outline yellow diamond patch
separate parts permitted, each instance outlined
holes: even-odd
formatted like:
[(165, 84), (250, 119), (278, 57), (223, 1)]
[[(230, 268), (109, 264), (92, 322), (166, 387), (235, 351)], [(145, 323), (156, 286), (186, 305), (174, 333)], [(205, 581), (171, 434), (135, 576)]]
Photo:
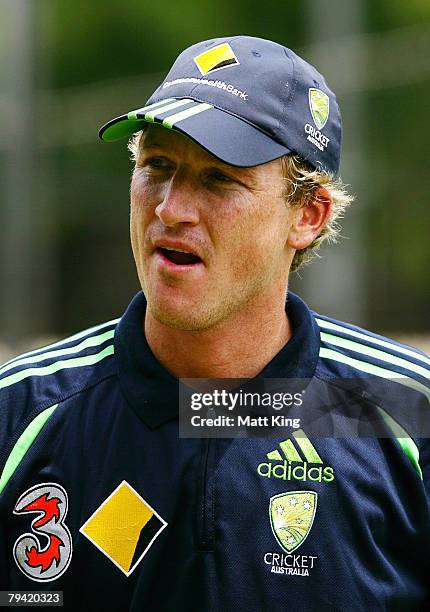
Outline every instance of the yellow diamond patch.
[(84, 535), (122, 571), (129, 576), (142, 559), (158, 536), (167, 524), (145, 500), (124, 480), (106, 499), (84, 524), (79, 531)]
[(205, 75), (220, 69), (235, 65), (239, 65), (239, 62), (232, 49), (229, 43), (223, 43), (202, 53), (194, 58), (194, 60), (202, 75)]

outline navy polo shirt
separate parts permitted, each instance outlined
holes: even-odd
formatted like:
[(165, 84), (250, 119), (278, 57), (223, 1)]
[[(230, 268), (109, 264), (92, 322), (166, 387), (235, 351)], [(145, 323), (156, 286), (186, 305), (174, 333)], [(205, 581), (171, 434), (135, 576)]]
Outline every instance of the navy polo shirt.
[[(138, 292), (123, 316), (14, 359), (0, 367), (0, 586), (8, 590), (63, 591), (65, 609), (75, 610), (286, 610), (426, 610), (429, 602), (428, 571), (429, 529), (429, 446), (426, 436), (420, 436), (419, 420), (428, 408), (430, 360), (419, 351), (358, 327), (313, 313), (299, 297), (289, 292), (286, 307), (294, 335), (257, 377), (264, 379), (306, 379), (306, 401), (295, 409), (302, 418), (300, 430), (280, 429), (277, 437), (186, 439), (178, 436), (178, 381), (157, 360), (146, 342), (143, 325), (146, 303), (143, 294)], [(380, 415), (391, 436), (349, 435), (358, 415)], [(325, 430), (316, 435), (315, 422)]]

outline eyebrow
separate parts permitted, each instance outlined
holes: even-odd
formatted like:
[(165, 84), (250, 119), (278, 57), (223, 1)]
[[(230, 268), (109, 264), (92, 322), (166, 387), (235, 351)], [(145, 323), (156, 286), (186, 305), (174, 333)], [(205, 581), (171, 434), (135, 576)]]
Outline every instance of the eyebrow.
[(162, 148), (162, 146), (157, 143), (146, 143), (144, 142), (140, 147), (140, 149), (157, 148)]

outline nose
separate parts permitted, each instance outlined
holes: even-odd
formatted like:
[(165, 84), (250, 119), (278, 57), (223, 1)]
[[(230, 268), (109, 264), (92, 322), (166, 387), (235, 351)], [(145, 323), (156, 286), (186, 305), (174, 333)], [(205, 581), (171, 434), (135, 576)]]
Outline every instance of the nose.
[(197, 188), (187, 176), (181, 174), (177, 171), (171, 178), (165, 190), (163, 200), (155, 209), (155, 213), (165, 226), (174, 226), (178, 224), (185, 223), (196, 225), (199, 221), (198, 200), (199, 194)]

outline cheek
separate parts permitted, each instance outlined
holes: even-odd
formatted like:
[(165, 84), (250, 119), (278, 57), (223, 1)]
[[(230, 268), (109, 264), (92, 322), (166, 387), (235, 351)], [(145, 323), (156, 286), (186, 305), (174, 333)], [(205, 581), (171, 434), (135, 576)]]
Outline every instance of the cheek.
[(264, 200), (257, 206), (245, 206), (240, 210), (229, 209), (218, 216), (215, 226), (218, 230), (216, 240), (221, 245), (225, 255), (225, 265), (234, 270), (236, 274), (241, 272), (248, 273), (250, 269), (259, 269), (269, 266), (273, 266), (278, 260), (283, 266), (286, 253), (286, 244), (290, 223), (290, 219), (283, 200), (275, 205), (270, 201)]
[(142, 169), (135, 169), (131, 180), (130, 193), (132, 207), (136, 209), (146, 209), (158, 205), (163, 199), (163, 185), (150, 180), (149, 180)]
[(144, 182), (133, 179), (130, 188), (130, 234), (132, 247), (134, 255), (137, 261), (141, 261), (143, 253), (145, 237), (147, 228), (151, 221), (154, 215), (155, 206), (151, 205), (151, 198), (147, 187)]
[(131, 182), (130, 191), (130, 203), (131, 223), (132, 227), (136, 224), (143, 224), (148, 223), (154, 213), (155, 208), (158, 204), (160, 195), (155, 187), (150, 185), (144, 178), (139, 176), (135, 171)]

